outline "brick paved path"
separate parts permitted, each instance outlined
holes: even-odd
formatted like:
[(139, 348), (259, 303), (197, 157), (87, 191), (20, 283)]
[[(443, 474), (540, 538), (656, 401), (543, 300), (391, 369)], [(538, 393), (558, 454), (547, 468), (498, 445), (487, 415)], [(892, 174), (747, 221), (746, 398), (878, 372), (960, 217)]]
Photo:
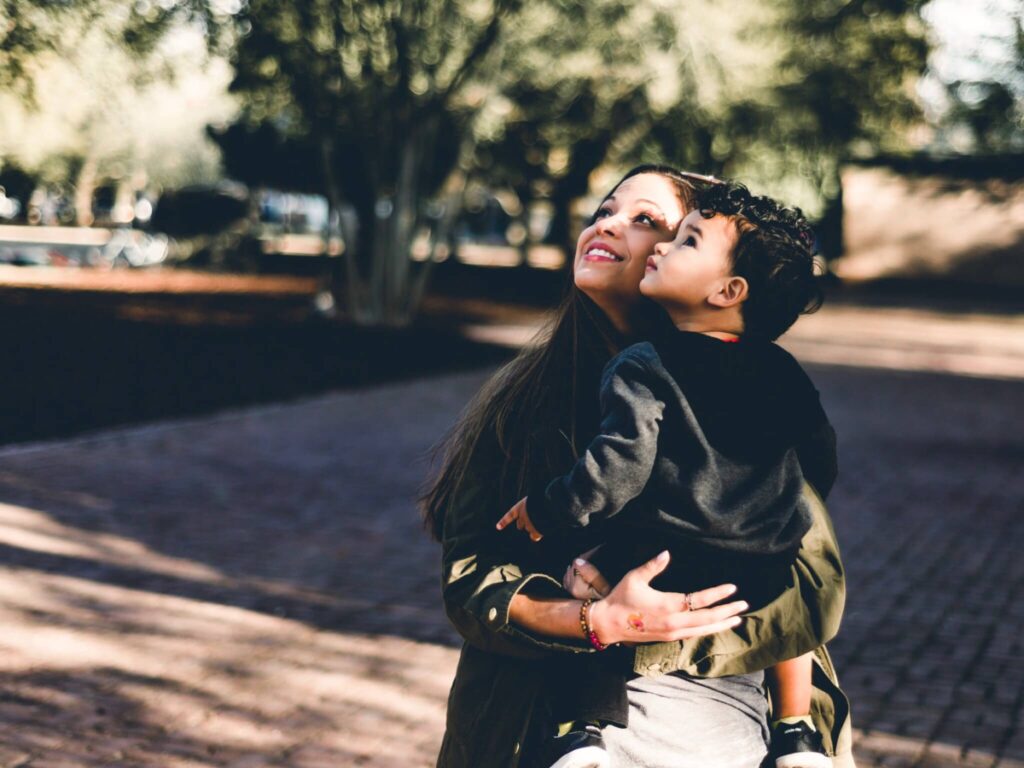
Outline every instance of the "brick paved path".
[[(437, 549), (420, 534), (411, 501), (423, 472), (422, 456), (484, 376), (471, 373), (49, 445), (0, 452), (0, 766), (309, 766), (426, 766), (432, 763), (443, 725), (444, 701), (458, 652), (437, 599)], [(1024, 766), (1024, 558), (1018, 553), (1024, 526), (1024, 382), (847, 367), (814, 367), (812, 371), (840, 433), (843, 471), (831, 502), (849, 570), (850, 598), (843, 633), (833, 647), (843, 680), (853, 699), (861, 766)]]

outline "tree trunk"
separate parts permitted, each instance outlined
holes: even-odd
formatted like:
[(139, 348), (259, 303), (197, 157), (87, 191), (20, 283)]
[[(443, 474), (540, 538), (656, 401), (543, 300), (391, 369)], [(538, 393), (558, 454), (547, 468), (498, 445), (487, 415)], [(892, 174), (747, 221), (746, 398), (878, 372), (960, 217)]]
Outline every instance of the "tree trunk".
[(90, 226), (93, 222), (92, 203), (96, 184), (98, 165), (95, 156), (91, 155), (86, 157), (78, 173), (76, 183), (74, 198), (76, 225), (85, 227)]
[(821, 218), (816, 227), (821, 254), (829, 262), (841, 256), (843, 252), (843, 194), (841, 178), (837, 167), (835, 172), (833, 182), (829, 187), (836, 190), (834, 194), (826, 197), (824, 209)]
[[(344, 296), (338, 284), (343, 275), (336, 273), (332, 290), (337, 302), (342, 303), (348, 317), (360, 325), (407, 326), (414, 316), (425, 288), (426, 277), (433, 261), (433, 243), (431, 243), (431, 258), (417, 268), (411, 258), (412, 246), (419, 227), (420, 181), (427, 152), (432, 150), (436, 134), (436, 122), (428, 119), (409, 135), (400, 150), (398, 174), (393, 191), (386, 190), (377, 195), (372, 211), (361, 211), (357, 234), (345, 225), (345, 216), (340, 216), (346, 247), (344, 258)], [(330, 169), (325, 174), (332, 207), (341, 210), (341, 195), (330, 161), (333, 155), (330, 139), (323, 141), (325, 163)], [(366, 273), (359, 268), (360, 263), (370, 265)]]

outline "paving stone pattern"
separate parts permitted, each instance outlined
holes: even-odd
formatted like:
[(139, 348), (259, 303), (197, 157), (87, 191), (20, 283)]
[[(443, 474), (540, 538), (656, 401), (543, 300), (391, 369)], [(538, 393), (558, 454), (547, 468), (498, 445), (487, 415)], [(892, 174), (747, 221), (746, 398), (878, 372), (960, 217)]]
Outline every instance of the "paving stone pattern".
[[(420, 532), (412, 500), (425, 470), (423, 454), (485, 377), (479, 373), (451, 376), (63, 442), (0, 452), (0, 766), (375, 766), (431, 766), (442, 733), (445, 698), (457, 656), (457, 640), (438, 601), (438, 549)], [(862, 368), (816, 367), (811, 369), (840, 435), (842, 475), (830, 501), (849, 572), (849, 599), (843, 631), (833, 647), (842, 679), (853, 701), (860, 766), (1024, 766), (1024, 516), (1024, 382)]]

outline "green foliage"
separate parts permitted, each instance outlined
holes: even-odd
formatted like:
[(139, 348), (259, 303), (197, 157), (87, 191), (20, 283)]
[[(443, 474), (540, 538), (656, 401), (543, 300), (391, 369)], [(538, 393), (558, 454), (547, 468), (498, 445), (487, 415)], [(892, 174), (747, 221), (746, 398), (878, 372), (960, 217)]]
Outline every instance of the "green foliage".
[[(207, 39), (186, 7), (120, 0), (82, 0), (63, 2), (17, 0), (7, 20), (9, 33), (2, 43), (13, 50), (12, 35), (20, 44), (11, 56), (18, 66), (0, 64), (0, 83), (5, 77), (8, 87), (0, 89), (0, 165), (18, 164), (45, 183), (78, 186), (81, 204), (88, 205), (92, 185), (109, 178), (133, 185), (173, 186), (216, 179), (221, 174), (216, 148), (205, 136), (206, 123), (228, 119), (235, 108), (226, 93), (227, 65), (209, 57)], [(159, 8), (151, 29), (141, 13), (153, 13), (152, 8)]]
[(689, 4), (685, 18), (679, 19), (679, 98), (655, 121), (645, 156), (658, 155), (695, 169), (742, 178), (755, 187), (802, 206), (811, 216), (822, 216), (838, 192), (838, 168), (850, 155), (905, 148), (909, 130), (920, 117), (913, 89), (926, 64), (928, 48), (918, 0), (863, 1), (799, 0), (785, 4), (768, 2)]

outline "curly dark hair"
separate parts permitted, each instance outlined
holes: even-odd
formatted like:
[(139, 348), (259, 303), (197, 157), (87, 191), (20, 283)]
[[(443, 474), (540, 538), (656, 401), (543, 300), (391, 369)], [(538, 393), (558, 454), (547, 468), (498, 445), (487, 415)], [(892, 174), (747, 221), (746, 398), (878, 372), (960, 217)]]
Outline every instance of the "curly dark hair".
[(745, 335), (775, 340), (791, 327), (799, 315), (815, 311), (822, 305), (823, 297), (819, 283), (815, 275), (813, 230), (799, 209), (786, 207), (770, 197), (753, 195), (744, 185), (729, 180), (697, 190), (697, 207), (706, 219), (720, 213), (736, 222), (739, 237), (732, 253), (733, 273), (746, 279), (749, 287), (748, 297), (741, 307)]

